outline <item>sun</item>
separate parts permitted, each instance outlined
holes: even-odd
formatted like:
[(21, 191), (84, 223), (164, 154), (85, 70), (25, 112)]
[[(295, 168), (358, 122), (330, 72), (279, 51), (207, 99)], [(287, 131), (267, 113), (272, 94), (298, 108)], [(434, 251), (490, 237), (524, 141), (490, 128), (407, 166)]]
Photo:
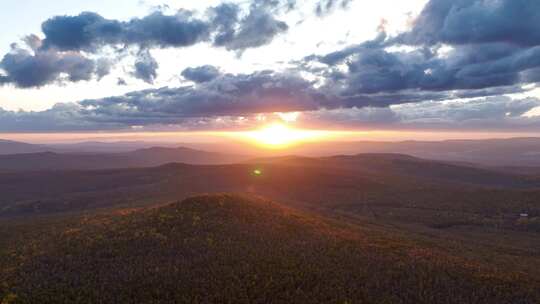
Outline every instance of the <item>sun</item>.
[(264, 127), (261, 129), (252, 131), (244, 132), (244, 136), (257, 144), (270, 148), (283, 148), (294, 144), (317, 139), (324, 137), (325, 135), (323, 131), (309, 130), (302, 130), (289, 127), (281, 123), (276, 123)]

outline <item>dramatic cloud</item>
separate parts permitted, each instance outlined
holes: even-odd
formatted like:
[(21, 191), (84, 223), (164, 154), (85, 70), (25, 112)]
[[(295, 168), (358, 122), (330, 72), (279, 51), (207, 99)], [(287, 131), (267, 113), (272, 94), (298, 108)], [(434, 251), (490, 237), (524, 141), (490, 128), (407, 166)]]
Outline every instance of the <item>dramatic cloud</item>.
[[(540, 107), (540, 100), (535, 98), (516, 99), (500, 96), (470, 100), (440, 101), (429, 101), (383, 108), (376, 107), (324, 109), (304, 111), (298, 117), (296, 123), (306, 127), (381, 129), (410, 130), (455, 130), (512, 131), (540, 132), (540, 116), (528, 116), (524, 114), (535, 108)], [(137, 102), (125, 100), (129, 97), (124, 96), (115, 101), (109, 100), (109, 104), (104, 108), (95, 109), (91, 100), (87, 105), (73, 104), (59, 104), (49, 110), (40, 112), (15, 112), (0, 110), (0, 130), (8, 132), (23, 131), (53, 131), (129, 129), (135, 127), (139, 130), (143, 127), (147, 129), (166, 129), (170, 130), (251, 128), (257, 126), (261, 116), (256, 114), (247, 114), (240, 116), (234, 113), (209, 116), (197, 116), (195, 108), (187, 117), (184, 113), (166, 113), (161, 109), (156, 108), (151, 111), (140, 111), (141, 105), (133, 106)], [(270, 113), (263, 116), (268, 119), (277, 119)], [(166, 94), (166, 89), (162, 89), (162, 99)], [(229, 113), (228, 111), (216, 111), (216, 113)], [(121, 99), (126, 103), (118, 103)], [(151, 108), (147, 103), (144, 107)]]
[(310, 83), (295, 75), (274, 73), (270, 71), (264, 71), (251, 74), (242, 74), (236, 75), (228, 74), (222, 75), (211, 81), (183, 87), (154, 89), (132, 92), (123, 96), (113, 97), (103, 99), (81, 101), (80, 105), (106, 121), (145, 125), (154, 122), (173, 123), (177, 118), (234, 115), (242, 115), (266, 112), (308, 110), (313, 110), (323, 106), (325, 97), (315, 90)]
[(0, 66), (4, 69), (7, 75), (1, 77), (0, 82), (8, 83), (12, 83), (21, 88), (38, 87), (57, 81), (66, 80), (73, 82), (92, 79), (93, 76), (100, 76), (104, 71), (96, 65), (94, 61), (87, 58), (76, 52), (71, 52), (39, 51), (35, 53), (20, 48), (14, 45), (12, 51), (4, 56), (0, 62)]
[(75, 16), (60, 16), (50, 19), (43, 23), (42, 30), (46, 37), (43, 42), (43, 48), (55, 48), (66, 51), (83, 51), (94, 52), (105, 46), (151, 48), (185, 47), (213, 39), (214, 45), (226, 47), (231, 50), (243, 50), (262, 46), (272, 41), (275, 36), (286, 31), (289, 25), (274, 18), (273, 8), (281, 2), (254, 1), (245, 17), (243, 11), (239, 5), (231, 3), (226, 3), (210, 9), (205, 18), (195, 18), (193, 12), (181, 10), (174, 15), (165, 15), (162, 11), (155, 12), (143, 18), (136, 18), (126, 22), (107, 19), (95, 13), (85, 12)]
[(425, 7), (416, 21), (412, 30), (401, 37), (407, 44), (435, 44), (439, 43), (456, 44), (468, 44), (502, 42), (516, 44), (522, 46), (531, 46), (540, 45), (540, 2), (528, 0), (431, 0)]
[[(460, 128), (539, 128), (539, 118), (523, 115), (539, 105), (537, 99), (515, 99), (503, 95), (525, 92), (539, 86), (540, 72), (540, 2), (528, 0), (430, 0), (407, 32), (389, 36), (383, 22), (375, 39), (348, 46), (330, 53), (311, 55), (283, 66), (279, 71), (261, 71), (244, 74), (232, 74), (210, 65), (187, 68), (180, 73), (190, 86), (155, 88), (97, 100), (85, 100), (73, 105), (62, 104), (46, 112), (2, 112), (3, 127), (15, 129), (19, 122), (35, 119), (36, 123), (54, 120), (54, 128), (99, 128), (103, 126), (113, 128), (136, 126), (190, 124), (195, 120), (205, 121), (226, 117), (226, 121), (238, 122), (233, 118), (274, 112), (305, 111), (304, 121), (332, 121), (345, 125), (387, 125), (407, 127)], [(98, 79), (109, 73), (116, 60), (103, 55), (103, 48), (136, 55), (131, 75), (148, 83), (153, 83), (158, 75), (158, 63), (151, 53), (154, 48), (181, 48), (203, 42), (241, 54), (245, 49), (262, 47), (289, 29), (289, 25), (279, 19), (280, 13), (295, 8), (295, 1), (273, 0), (253, 0), (242, 4), (226, 3), (210, 8), (201, 15), (182, 10), (173, 15), (157, 12), (127, 21), (111, 20), (90, 12), (74, 16), (61, 16), (50, 19), (43, 24), (44, 40), (32, 35), (24, 38), (26, 49), (15, 46), (0, 62), (0, 84), (10, 83), (22, 88), (37, 87), (56, 82)], [(324, 0), (317, 2), (317, 15), (322, 16), (339, 7), (347, 7), (349, 0)], [(120, 77), (117, 84), (125, 85), (126, 81)], [(73, 123), (80, 118), (81, 124)]]
[(205, 21), (194, 18), (189, 11), (180, 11), (175, 15), (165, 15), (161, 12), (155, 12), (143, 18), (136, 18), (126, 22), (106, 19), (98, 14), (90, 12), (85, 12), (75, 16), (58, 16), (43, 22), (42, 30), (46, 37), (43, 43), (43, 48), (57, 48), (61, 50), (77, 51), (82, 50), (93, 52), (105, 46), (119, 46), (123, 47), (132, 45), (145, 48), (157, 47), (161, 48), (170, 47), (183, 47), (192, 45), (209, 38), (209, 24)]
[(222, 74), (219, 69), (213, 66), (207, 65), (198, 67), (185, 69), (181, 74), (186, 79), (197, 83), (201, 83), (210, 81), (216, 78)]
[(346, 109), (324, 110), (303, 113), (298, 119), (298, 123), (310, 126), (323, 126), (331, 128), (336, 127), (341, 128), (345, 127), (366, 129), (373, 128), (381, 128), (402, 130), (406, 129), (449, 130), (518, 131), (540, 131), (540, 116), (530, 116), (523, 115), (540, 105), (540, 100), (536, 98), (514, 99), (501, 96), (471, 100), (439, 101), (428, 101), (385, 108), (376, 108), (370, 107)]
[[(314, 55), (306, 57), (300, 68), (317, 76), (322, 79), (323, 87), (344, 98), (379, 100), (379, 105), (368, 103), (369, 106), (384, 106), (426, 100), (441, 100), (462, 97), (490, 96), (498, 90), (519, 91), (522, 85), (537, 83), (540, 79), (540, 26), (537, 21), (540, 16), (540, 2), (531, 1), (497, 0), (490, 1), (480, 0), (432, 0), (426, 6), (416, 21), (412, 29), (395, 37), (389, 37), (382, 31), (376, 39), (323, 55)], [(321, 67), (312, 64), (318, 62), (327, 66)], [(388, 103), (388, 96), (394, 96), (393, 100)]]
[(142, 80), (148, 83), (152, 83), (157, 76), (157, 70), (159, 66), (156, 60), (152, 56), (148, 50), (143, 50), (145, 51), (141, 51), (135, 64), (135, 70), (133, 73), (134, 77)]
[(214, 39), (214, 44), (218, 46), (225, 45), (227, 42), (232, 40), (236, 33), (236, 28), (237, 24), (240, 19), (241, 10), (239, 6), (231, 3), (225, 3), (210, 9), (208, 13), (214, 30), (216, 31), (216, 35)]
[[(216, 46), (240, 52), (250, 48), (257, 48), (269, 43), (278, 35), (286, 31), (289, 27), (285, 22), (277, 20), (274, 16), (277, 6), (284, 4), (280, 1), (254, 1), (246, 13), (238, 4), (225, 4), (210, 9), (204, 17), (198, 19), (192, 11), (180, 10), (175, 15), (166, 15), (160, 10), (142, 18), (135, 18), (128, 21), (122, 21), (107, 19), (96, 13), (84, 12), (75, 16), (57, 16), (42, 23), (42, 31), (45, 36), (43, 40), (35, 35), (29, 35), (23, 39), (29, 50), (17, 48), (5, 56), (0, 63), (0, 69), (5, 71), (6, 75), (0, 76), (0, 84), (11, 83), (21, 88), (38, 87), (58, 81), (72, 81), (89, 80), (95, 75), (99, 80), (109, 73), (115, 61), (107, 58), (101, 58), (95, 62), (87, 58), (87, 54), (102, 55), (102, 50), (106, 47), (114, 49), (120, 54), (129, 47), (137, 49), (138, 55), (132, 75), (151, 84), (157, 76), (158, 62), (150, 55), (149, 50), (155, 48), (175, 48), (188, 47), (201, 42), (211, 42)], [(68, 78), (60, 78), (64, 74), (68, 74)]]
[(369, 93), (392, 92), (409, 89), (414, 89), (435, 91), (473, 89), (479, 89), (523, 83), (519, 72), (539, 64), (526, 59), (540, 55), (536, 49), (530, 50), (530, 52), (514, 54), (500, 61), (486, 58), (479, 58), (480, 56), (489, 57), (489, 49), (507, 52), (497, 45), (479, 47), (486, 49), (487, 53), (477, 53), (483, 51), (479, 48), (461, 47), (457, 48), (442, 56), (436, 51), (421, 49), (412, 51), (392, 52), (382, 48), (363, 48), (348, 58), (346, 63), (347, 73), (339, 78), (332, 79), (342, 85), (349, 94), (358, 93)]
[(241, 51), (250, 48), (260, 47), (272, 41), (275, 36), (288, 30), (288, 26), (285, 22), (277, 20), (267, 9), (265, 5), (252, 5), (249, 13), (244, 19), (239, 19), (237, 11), (229, 4), (224, 4), (216, 8), (213, 12), (215, 24), (219, 31), (214, 41), (214, 45), (224, 47), (229, 50)]
[[(110, 123), (121, 123), (129, 125), (172, 124), (182, 119), (198, 117), (243, 116), (263, 113), (301, 111), (313, 111), (321, 109), (353, 108), (368, 107), (386, 107), (394, 104), (420, 102), (427, 100), (443, 100), (491, 95), (499, 95), (506, 92), (516, 92), (516, 88), (499, 88), (492, 90), (469, 90), (465, 91), (421, 93), (415, 91), (372, 95), (368, 94), (338, 95), (333, 90), (322, 87), (316, 88), (313, 83), (292, 72), (282, 73), (271, 71), (262, 71), (249, 74), (214, 74), (212, 80), (196, 82), (192, 85), (173, 88), (168, 87), (131, 92), (123, 96), (81, 101), (80, 105), (102, 121)], [(203, 67), (188, 69), (182, 73), (200, 80), (201, 75), (213, 69), (213, 67)]]
[(443, 48), (433, 49), (422, 48), (409, 51), (390, 51), (384, 47), (374, 47), (370, 44), (363, 44), (317, 58), (321, 62), (333, 66), (341, 64), (347, 69), (343, 71), (332, 73), (322, 69), (333, 83), (342, 87), (350, 94), (355, 93), (370, 93), (391, 92), (410, 89), (434, 91), (478, 89), (524, 84), (531, 80), (525, 77), (527, 71), (536, 68), (540, 65), (540, 47), (535, 47), (523, 50), (511, 45), (495, 43), (490, 44), (458, 46), (443, 53)]

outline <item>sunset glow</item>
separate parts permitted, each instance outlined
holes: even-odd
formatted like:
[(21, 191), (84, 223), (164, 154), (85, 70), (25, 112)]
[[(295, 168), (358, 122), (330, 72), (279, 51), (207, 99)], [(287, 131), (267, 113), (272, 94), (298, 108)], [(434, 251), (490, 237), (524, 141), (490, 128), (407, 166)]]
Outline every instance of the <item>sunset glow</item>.
[(0, 265), (0, 303), (199, 303), (334, 303), (540, 303), (540, 0), (115, 0), (0, 0)]
[(295, 144), (303, 142), (322, 139), (331, 135), (329, 131), (311, 130), (304, 130), (292, 128), (280, 123), (269, 125), (255, 131), (241, 132), (241, 136), (262, 146), (270, 148), (283, 148)]

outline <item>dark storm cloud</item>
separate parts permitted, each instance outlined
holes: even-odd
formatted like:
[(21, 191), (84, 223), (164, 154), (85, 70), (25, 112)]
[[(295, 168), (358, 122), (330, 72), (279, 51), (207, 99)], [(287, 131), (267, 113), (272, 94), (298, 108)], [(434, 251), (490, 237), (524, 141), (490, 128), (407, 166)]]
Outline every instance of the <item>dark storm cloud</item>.
[(193, 17), (191, 13), (186, 11), (180, 11), (174, 15), (166, 15), (159, 11), (142, 18), (135, 18), (127, 22), (107, 19), (93, 12), (84, 12), (76, 16), (58, 16), (43, 22), (42, 30), (46, 37), (43, 42), (43, 48), (57, 48), (61, 50), (82, 50), (94, 52), (105, 46), (137, 46), (145, 48), (157, 47), (161, 48), (170, 47), (183, 47), (192, 45), (208, 38), (209, 34), (209, 24), (205, 21)]
[[(421, 47), (415, 50), (399, 51), (389, 51), (386, 44), (381, 44), (375, 40), (328, 54), (323, 56), (311, 56), (306, 58), (307, 61), (316, 60), (329, 66), (331, 68), (319, 70), (319, 74), (324, 75), (332, 85), (342, 88), (344, 94), (369, 94), (391, 92), (414, 89), (432, 91), (439, 91), (481, 89), (524, 84), (535, 78), (529, 71), (540, 67), (540, 47), (533, 47), (525, 49), (503, 43), (495, 43), (476, 45), (468, 45), (456, 46), (445, 54), (442, 49)], [(333, 67), (341, 65), (346, 68), (338, 71)]]
[(207, 65), (191, 68), (187, 68), (180, 74), (186, 79), (197, 83), (201, 83), (210, 81), (216, 78), (222, 74), (219, 69), (213, 66)]
[(540, 2), (533, 0), (431, 0), (425, 7), (415, 22), (413, 29), (401, 37), (409, 44), (435, 44), (440, 43), (459, 44), (502, 42), (511, 43), (523, 46), (540, 45)]
[(460, 49), (453, 51), (448, 58), (433, 57), (421, 50), (408, 52), (389, 52), (383, 49), (366, 49), (361, 52), (357, 53), (354, 58), (347, 62), (348, 74), (346, 81), (344, 82), (347, 93), (368, 93), (391, 92), (409, 89), (415, 89), (435, 91), (465, 89), (478, 89), (516, 84), (520, 82), (519, 68), (512, 69), (508, 68), (497, 71), (493, 66), (494, 62), (487, 64), (475, 61), (466, 60), (459, 60), (466, 54)]
[[(441, 100), (440, 96), (450, 98), (488, 96), (498, 88), (518, 90), (521, 85), (535, 83), (540, 80), (540, 22), (540, 2), (521, 0), (431, 0), (426, 6), (410, 31), (391, 38), (381, 31), (376, 39), (352, 46), (324, 55), (312, 55), (305, 58), (299, 68), (323, 78), (324, 87), (353, 102), (348, 104), (358, 104), (359, 100), (372, 100), (364, 103), (370, 106), (384, 106), (424, 100)], [(313, 67), (312, 62), (323, 63), (327, 68)], [(390, 101), (387, 96), (394, 96)], [(379, 105), (372, 104), (379, 101)]]
[(33, 53), (24, 49), (14, 46), (10, 53), (6, 54), (0, 62), (0, 66), (7, 74), (4, 78), (5, 83), (11, 83), (21, 88), (38, 87), (57, 81), (64, 80), (74, 82), (85, 80), (89, 80), (96, 75), (97, 70), (96, 63), (80, 54), (75, 52), (70, 52), (40, 51)]
[(42, 30), (46, 37), (43, 42), (43, 48), (57, 48), (62, 50), (95, 52), (105, 46), (135, 46), (143, 48), (187, 47), (203, 41), (213, 40), (215, 46), (223, 46), (230, 50), (243, 50), (262, 46), (272, 41), (275, 36), (286, 31), (289, 27), (285, 22), (277, 20), (274, 16), (274, 10), (282, 1), (256, 1), (251, 4), (248, 12), (243, 17), (244, 11), (238, 4), (226, 3), (210, 9), (204, 18), (196, 18), (191, 11), (181, 10), (174, 15), (165, 15), (161, 10), (142, 18), (135, 18), (126, 22), (115, 20), (107, 19), (93, 12), (84, 12), (76, 16), (58, 16), (43, 22)]

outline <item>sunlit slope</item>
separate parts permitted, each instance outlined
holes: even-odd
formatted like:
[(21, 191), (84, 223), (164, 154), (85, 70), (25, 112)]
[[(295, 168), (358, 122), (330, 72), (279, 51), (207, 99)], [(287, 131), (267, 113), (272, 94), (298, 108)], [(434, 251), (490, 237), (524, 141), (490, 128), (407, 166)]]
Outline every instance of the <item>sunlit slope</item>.
[(122, 210), (112, 214), (90, 216), (58, 222), (34, 229), (16, 226), (0, 252), (0, 299), (9, 299), (17, 303), (311, 303), (538, 303), (540, 296), (537, 283), (524, 275), (496, 272), (477, 263), (449, 255), (438, 249), (403, 240), (373, 228), (348, 225), (286, 208), (266, 200), (226, 194), (199, 196), (161, 207), (141, 210)]

